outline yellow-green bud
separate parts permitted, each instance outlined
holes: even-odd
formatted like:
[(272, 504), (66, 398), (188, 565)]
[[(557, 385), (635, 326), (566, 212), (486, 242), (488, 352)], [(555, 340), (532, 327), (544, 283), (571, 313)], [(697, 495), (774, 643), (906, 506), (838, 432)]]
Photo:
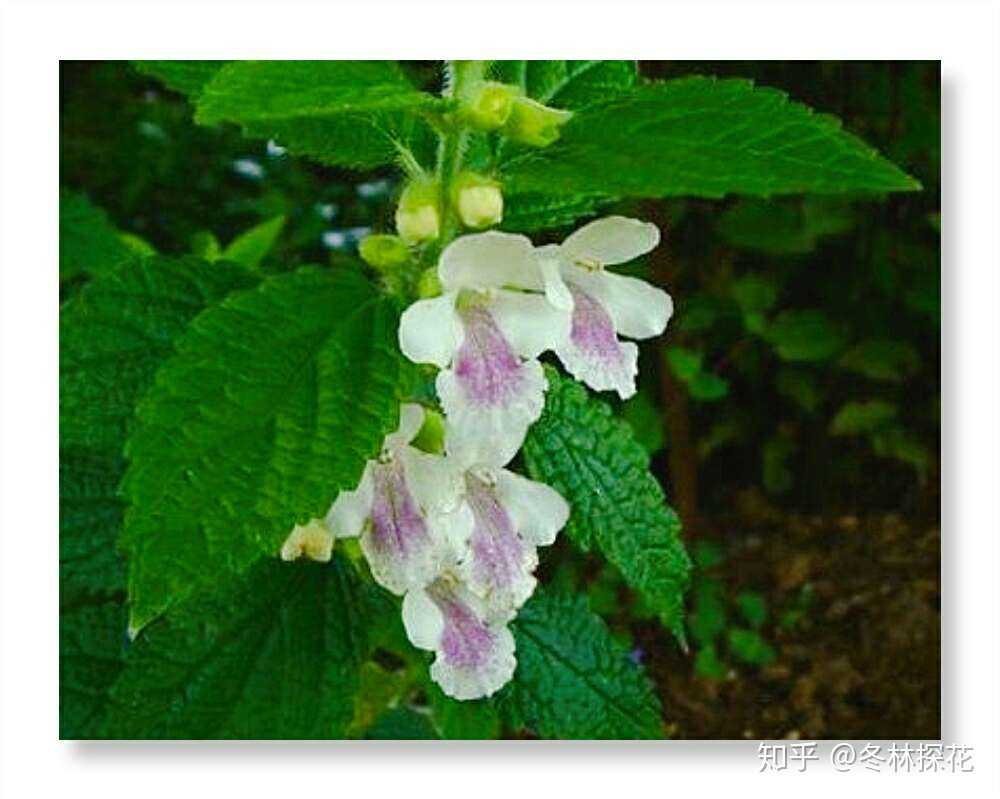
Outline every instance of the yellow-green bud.
[(510, 116), (515, 98), (520, 94), (516, 87), (496, 82), (486, 82), (473, 90), (463, 102), (460, 113), (461, 119), (471, 127), (483, 131), (492, 131), (501, 128), (507, 121)]
[(397, 236), (385, 234), (374, 234), (366, 237), (360, 242), (359, 253), (363, 260), (380, 272), (391, 271), (403, 266), (410, 261), (410, 253), (405, 243)]
[(426, 269), (422, 274), (418, 281), (417, 290), (418, 296), (422, 299), (427, 299), (440, 296), (442, 292), (442, 288), (437, 271), (437, 266)]
[(470, 172), (466, 172), (459, 175), (455, 181), (452, 190), (452, 200), (462, 222), (466, 227), (476, 229), (483, 228), (498, 224), (503, 218), (503, 196), (498, 182)]
[(556, 141), (560, 135), (560, 128), (572, 117), (572, 112), (551, 108), (527, 97), (518, 97), (514, 101), (511, 113), (504, 128), (505, 135), (516, 141), (533, 146), (544, 147)]
[(417, 435), (412, 441), (412, 445), (421, 450), (433, 454), (440, 454), (444, 448), (445, 425), (443, 416), (433, 409), (425, 408), (423, 425)]
[(395, 215), (397, 231), (405, 243), (413, 245), (436, 239), (440, 235), (441, 215), (440, 186), (436, 181), (426, 180), (418, 180), (409, 184), (402, 193)]

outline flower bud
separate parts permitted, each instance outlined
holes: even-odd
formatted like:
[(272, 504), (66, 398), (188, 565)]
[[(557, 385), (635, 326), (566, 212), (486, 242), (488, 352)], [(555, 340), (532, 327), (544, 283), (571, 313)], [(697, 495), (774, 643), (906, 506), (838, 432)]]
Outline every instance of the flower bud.
[(422, 273), (418, 281), (417, 290), (419, 298), (424, 299), (428, 299), (442, 295), (442, 288), (438, 274), (437, 266), (434, 266), (427, 269)]
[(561, 127), (572, 117), (572, 112), (551, 108), (529, 98), (519, 97), (514, 100), (511, 113), (504, 128), (505, 135), (516, 141), (533, 146), (542, 147), (550, 145), (559, 138)]
[(495, 82), (487, 82), (482, 84), (463, 102), (460, 113), (462, 120), (475, 129), (488, 132), (501, 128), (507, 121), (512, 111), (514, 100), (520, 93), (516, 87)]
[(365, 237), (361, 242), (359, 248), (359, 254), (364, 261), (380, 272), (391, 272), (407, 264), (410, 259), (410, 253), (405, 243), (397, 236), (385, 234), (375, 234)]
[(429, 408), (424, 410), (424, 422), (417, 435), (412, 442), (413, 447), (432, 454), (439, 454), (443, 452), (444, 448), (445, 429), (444, 416)]
[(401, 238), (408, 244), (417, 244), (436, 239), (440, 235), (441, 215), (440, 188), (437, 182), (425, 179), (412, 182), (403, 191), (395, 215), (396, 227)]
[(466, 172), (459, 175), (452, 189), (453, 202), (464, 226), (475, 229), (484, 228), (500, 223), (503, 215), (503, 198), (500, 186), (496, 181), (473, 173)]

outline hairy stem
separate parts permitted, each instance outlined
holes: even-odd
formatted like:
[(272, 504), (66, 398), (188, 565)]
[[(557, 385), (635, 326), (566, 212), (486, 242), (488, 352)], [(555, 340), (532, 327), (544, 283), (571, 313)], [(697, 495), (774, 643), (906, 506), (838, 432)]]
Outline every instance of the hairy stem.
[[(442, 193), (442, 229), (438, 247), (443, 248), (458, 235), (460, 225), (457, 213), (451, 201), (451, 188), (461, 169), (467, 143), (468, 132), (457, 120), (451, 119), (440, 139), (438, 154), (437, 173)], [(482, 81), (486, 68), (486, 61), (452, 61), (447, 64), (448, 73), (445, 90), (447, 97), (460, 98), (478, 83)]]

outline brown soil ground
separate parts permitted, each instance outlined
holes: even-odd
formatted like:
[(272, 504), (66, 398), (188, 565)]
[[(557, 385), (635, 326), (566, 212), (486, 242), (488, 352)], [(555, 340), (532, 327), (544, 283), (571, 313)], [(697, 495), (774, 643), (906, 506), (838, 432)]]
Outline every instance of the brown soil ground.
[(935, 739), (940, 737), (940, 534), (938, 520), (928, 522), (889, 513), (827, 517), (782, 514), (749, 495), (744, 497), (736, 517), (703, 520), (700, 534), (727, 542), (727, 559), (716, 571), (732, 592), (746, 589), (764, 593), (772, 610), (792, 607), (805, 588), (813, 596), (807, 612), (795, 626), (780, 625), (774, 612), (762, 632), (778, 653), (775, 662), (764, 668), (734, 666), (723, 681), (696, 677), (692, 654), (682, 655), (655, 623), (635, 629), (637, 642), (645, 651), (673, 653), (647, 659), (647, 669), (659, 687), (672, 737), (700, 739)]

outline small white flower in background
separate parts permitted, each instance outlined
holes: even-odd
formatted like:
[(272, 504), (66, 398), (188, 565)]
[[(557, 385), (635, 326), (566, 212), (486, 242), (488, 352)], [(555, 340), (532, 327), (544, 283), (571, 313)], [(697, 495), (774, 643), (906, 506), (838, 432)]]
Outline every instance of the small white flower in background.
[(280, 550), (280, 557), (286, 561), (292, 561), (304, 556), (314, 561), (327, 562), (331, 560), (334, 541), (334, 536), (323, 520), (313, 519), (305, 525), (296, 525)]
[(507, 613), (512, 617), (516, 611), (533, 593), (536, 583), (533, 573), (538, 564), (537, 547), (551, 545), (569, 517), (569, 506), (560, 494), (548, 485), (527, 479), (498, 465), (479, 462), (464, 465), (462, 479), (463, 501), (471, 516), (471, 531), (466, 541), (459, 542), (457, 573), (472, 592), (484, 600), (492, 613), (500, 615)]
[(416, 301), (402, 315), (399, 331), (400, 349), (412, 362), (436, 364), (441, 369), (435, 385), (452, 433), (455, 451), (473, 456), (479, 452), (506, 464), (522, 445), (528, 427), (541, 415), (547, 382), (537, 356), (569, 337), (572, 317), (564, 295), (556, 306), (539, 292), (562, 288), (550, 264), (546, 275), (530, 241), (523, 236), (492, 231), (461, 237), (448, 246), (441, 255), (438, 270), (443, 296)]
[(426, 588), (410, 590), (403, 599), (402, 617), (409, 640), (417, 647), (436, 652), (437, 656), (430, 670), (431, 677), (447, 695), (461, 701), (491, 696), (512, 678), (516, 665), (514, 638), (507, 626), (508, 617), (493, 615), (484, 601), (472, 592), (451, 572), (446, 572)]
[[(549, 245), (535, 250), (547, 274), (551, 274), (552, 264), (558, 264), (559, 273), (572, 297), (573, 316), (570, 332), (554, 349), (566, 370), (595, 390), (615, 390), (624, 400), (634, 394), (637, 369), (638, 347), (633, 343), (620, 341), (618, 336), (640, 339), (661, 335), (673, 311), (672, 300), (666, 292), (639, 279), (610, 272), (605, 267), (630, 261), (654, 249), (659, 243), (660, 235), (656, 225), (618, 216), (612, 216), (597, 220), (572, 233), (561, 245)], [(557, 291), (550, 286), (550, 297)]]
[(469, 534), (467, 515), (457, 513), (459, 485), (454, 468), (441, 456), (428, 454), (409, 445), (423, 424), (424, 412), (420, 405), (406, 404), (401, 407), (399, 431), (387, 436), (379, 461), (368, 461), (357, 489), (339, 493), (326, 518), (326, 523), (337, 537), (360, 537), (360, 545), (376, 581), (394, 593), (401, 594), (411, 588), (424, 586), (435, 578), (449, 559), (453, 540), (465, 540)]

